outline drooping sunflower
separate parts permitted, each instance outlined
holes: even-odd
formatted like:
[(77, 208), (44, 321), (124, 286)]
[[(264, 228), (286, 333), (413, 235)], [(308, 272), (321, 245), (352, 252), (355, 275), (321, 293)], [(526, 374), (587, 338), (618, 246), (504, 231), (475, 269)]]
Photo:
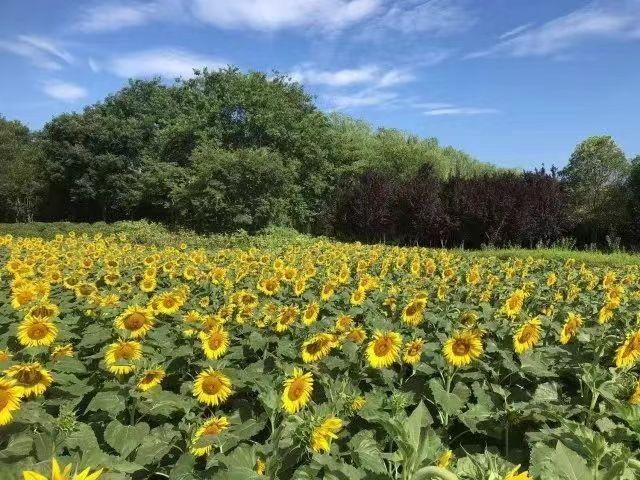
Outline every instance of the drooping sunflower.
[(308, 326), (312, 324), (317, 320), (320, 310), (319, 304), (316, 302), (311, 302), (306, 308), (303, 314), (303, 323)]
[(361, 327), (357, 327), (355, 328), (354, 328), (348, 332), (346, 337), (348, 340), (358, 344), (361, 344), (366, 338), (366, 334), (365, 330)]
[(507, 474), (504, 478), (504, 480), (535, 480), (529, 474), (526, 470), (520, 473), (518, 473), (520, 469), (520, 465), (517, 465), (517, 466), (507, 473)]
[(540, 341), (542, 329), (540, 320), (536, 317), (531, 319), (525, 323), (517, 330), (513, 336), (513, 344), (515, 352), (520, 354), (530, 349)]
[(115, 319), (114, 324), (115, 328), (128, 331), (131, 338), (137, 338), (145, 336), (152, 327), (154, 319), (152, 310), (148, 308), (136, 305), (132, 305), (128, 307)]
[(141, 378), (137, 381), (137, 388), (141, 391), (147, 391), (153, 388), (161, 383), (165, 376), (165, 370), (158, 368), (150, 369), (144, 371)]
[(307, 404), (310, 400), (313, 389), (313, 376), (311, 372), (304, 373), (300, 368), (295, 367), (291, 376), (284, 381), (284, 390), (281, 397), (284, 408), (288, 413), (294, 414)]
[(416, 338), (405, 345), (403, 353), (403, 361), (408, 364), (413, 365), (420, 361), (422, 355), (422, 351), (424, 343), (424, 340), (421, 338)]
[(229, 428), (230, 424), (226, 416), (219, 417), (213, 416), (204, 422), (202, 426), (197, 429), (191, 440), (191, 444), (189, 449), (192, 454), (197, 457), (209, 454), (213, 446), (212, 442), (213, 438)]
[(15, 380), (7, 378), (0, 378), (0, 426), (6, 425), (12, 421), (14, 412), (20, 409), (21, 397), (23, 393), (22, 388), (18, 386)]
[[(72, 467), (72, 464), (69, 464), (63, 468), (61, 468), (56, 459), (52, 457), (51, 480), (96, 480), (102, 475), (102, 469), (95, 471), (92, 474), (89, 467), (88, 467), (82, 471), (73, 475), (73, 477), (70, 476)], [(23, 480), (49, 480), (46, 476), (34, 471), (23, 471)]]
[(334, 343), (334, 339), (333, 335), (326, 333), (320, 333), (310, 338), (303, 343), (301, 351), (302, 358), (305, 363), (309, 363), (314, 362), (323, 358), (329, 354)]
[(21, 345), (29, 347), (46, 346), (51, 345), (57, 336), (58, 330), (51, 320), (38, 318), (27, 316), (20, 324), (18, 328), (18, 339)]
[(32, 307), (27, 314), (25, 318), (31, 318), (45, 320), (49, 320), (59, 315), (61, 309), (56, 305), (47, 301), (45, 301), (38, 305)]
[(616, 366), (619, 368), (624, 368), (633, 365), (640, 357), (640, 330), (639, 330), (632, 333), (628, 334), (625, 340), (618, 348), (616, 352)]
[(424, 311), (426, 307), (426, 299), (414, 299), (403, 309), (402, 314), (402, 319), (403, 323), (413, 326), (417, 325), (423, 320), (424, 316)]
[(474, 330), (465, 330), (463, 331), (455, 332), (445, 343), (443, 347), (443, 353), (448, 363), (454, 366), (459, 367), (465, 366), (469, 364), (475, 359), (479, 358), (483, 351), (480, 331)]
[(118, 341), (109, 345), (105, 354), (105, 363), (107, 364), (109, 372), (119, 375), (125, 375), (134, 371), (136, 367), (135, 361), (139, 360), (142, 356), (141, 351), (141, 345), (139, 342), (133, 341), (118, 340)]
[(337, 434), (341, 429), (343, 424), (341, 419), (331, 416), (323, 420), (318, 426), (313, 429), (311, 436), (311, 447), (314, 452), (321, 453), (327, 453), (330, 449), (331, 441), (337, 438)]
[(578, 314), (570, 312), (560, 334), (560, 342), (563, 344), (568, 344), (571, 340), (577, 333), (582, 324), (582, 317)]
[(52, 383), (53, 378), (49, 371), (36, 361), (32, 363), (23, 363), (14, 365), (5, 371), (6, 376), (15, 380), (17, 384), (22, 390), (22, 397), (38, 396), (43, 394)]
[(223, 329), (222, 326), (217, 326), (206, 332), (200, 332), (199, 336), (201, 341), (204, 352), (208, 359), (217, 359), (226, 353), (229, 347), (229, 333)]
[(378, 331), (374, 333), (373, 339), (368, 344), (366, 352), (369, 364), (374, 368), (385, 368), (389, 366), (399, 359), (399, 354), (402, 338), (399, 333), (392, 331)]
[(216, 406), (225, 402), (232, 393), (231, 385), (231, 380), (222, 373), (209, 367), (198, 374), (193, 386), (193, 393), (199, 402), (212, 406)]
[(50, 358), (53, 363), (65, 357), (70, 357), (74, 355), (73, 346), (70, 344), (60, 345), (55, 347), (50, 354)]

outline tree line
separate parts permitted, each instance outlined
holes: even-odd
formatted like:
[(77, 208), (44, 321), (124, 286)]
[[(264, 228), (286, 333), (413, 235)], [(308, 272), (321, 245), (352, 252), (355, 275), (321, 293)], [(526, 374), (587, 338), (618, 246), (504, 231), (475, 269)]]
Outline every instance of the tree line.
[(124, 88), (80, 112), (59, 115), (34, 132), (18, 122), (0, 118), (0, 221), (109, 221), (144, 218), (202, 232), (257, 231), (270, 225), (290, 226), (305, 232), (328, 234), (350, 239), (431, 245), (522, 245), (551, 244), (569, 236), (582, 244), (622, 243), (630, 247), (639, 243), (636, 233), (640, 201), (640, 159), (628, 160), (610, 137), (591, 137), (579, 145), (563, 171), (514, 172), (483, 163), (456, 148), (441, 146), (435, 138), (422, 138), (392, 129), (376, 129), (349, 116), (323, 113), (301, 85), (280, 74), (246, 73), (232, 67), (215, 71), (196, 71), (192, 79), (180, 79), (169, 85), (158, 80), (132, 80)]

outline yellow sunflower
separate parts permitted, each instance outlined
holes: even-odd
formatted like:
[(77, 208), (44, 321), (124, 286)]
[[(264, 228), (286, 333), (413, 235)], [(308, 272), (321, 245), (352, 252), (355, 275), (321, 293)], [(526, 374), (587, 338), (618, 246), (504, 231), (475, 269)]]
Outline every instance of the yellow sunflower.
[(413, 326), (417, 325), (423, 320), (424, 316), (424, 311), (426, 307), (426, 299), (415, 299), (408, 304), (402, 311), (402, 320), (405, 324)]
[(560, 342), (563, 344), (568, 344), (571, 340), (577, 333), (582, 324), (582, 317), (578, 314), (570, 312), (560, 334)]
[(73, 346), (70, 344), (60, 345), (55, 347), (50, 354), (50, 358), (53, 363), (59, 360), (64, 357), (70, 357), (74, 355)]
[(213, 447), (212, 442), (213, 438), (229, 428), (230, 423), (225, 416), (217, 417), (214, 416), (205, 421), (202, 426), (197, 429), (191, 440), (191, 444), (189, 449), (192, 454), (197, 457), (209, 454)]
[(346, 337), (348, 340), (358, 344), (361, 344), (366, 338), (366, 334), (365, 330), (361, 327), (356, 327), (349, 331)]
[(304, 362), (307, 363), (314, 362), (323, 358), (329, 354), (334, 343), (334, 338), (331, 334), (323, 333), (318, 334), (303, 342), (301, 355)]
[(366, 298), (366, 292), (365, 290), (361, 288), (356, 288), (352, 293), (350, 297), (350, 304), (356, 306), (362, 305), (362, 304)]
[(621, 368), (628, 367), (634, 364), (640, 357), (640, 330), (639, 330), (628, 335), (623, 343), (618, 348), (616, 354), (616, 367)]
[(392, 331), (376, 331), (372, 339), (369, 343), (366, 351), (369, 364), (375, 368), (385, 368), (389, 366), (399, 359), (399, 354), (402, 338), (399, 333)]
[(403, 355), (403, 361), (408, 364), (413, 365), (420, 361), (422, 355), (422, 351), (424, 343), (424, 340), (421, 338), (417, 338), (405, 344)]
[(502, 309), (503, 312), (510, 318), (515, 318), (521, 310), (523, 306), (525, 295), (525, 291), (521, 289), (517, 289), (512, 293), (506, 301)]
[(277, 317), (276, 322), (276, 332), (281, 333), (289, 329), (291, 325), (295, 323), (298, 312), (298, 308), (294, 306), (286, 306), (281, 308)]
[(16, 380), (5, 378), (0, 378), (0, 426), (6, 425), (12, 421), (13, 415), (12, 413), (20, 409), (21, 397), (23, 393), (22, 388), (18, 386)]
[(230, 342), (229, 341), (229, 334), (221, 326), (217, 326), (206, 332), (200, 332), (199, 336), (201, 341), (204, 352), (208, 359), (218, 359), (228, 350)]
[[(70, 477), (72, 467), (71, 463), (61, 469), (56, 459), (52, 457), (51, 480), (96, 480), (102, 475), (102, 469), (95, 471), (92, 474), (89, 467), (84, 470)], [(23, 480), (49, 480), (46, 476), (34, 471), (23, 471)]]
[(5, 374), (16, 381), (18, 387), (21, 387), (23, 397), (36, 396), (42, 395), (52, 383), (54, 377), (39, 363), (36, 362), (32, 363), (23, 363), (14, 365), (5, 371)]
[(530, 349), (540, 341), (542, 329), (540, 320), (536, 317), (535, 317), (522, 325), (513, 336), (513, 345), (516, 353), (520, 354)]
[(535, 480), (529, 475), (528, 471), (524, 471), (520, 473), (518, 473), (520, 469), (520, 465), (517, 465), (516, 467), (509, 472), (507, 474), (504, 478), (504, 480)]
[(26, 316), (26, 318), (29, 317), (37, 319), (46, 320), (51, 319), (59, 315), (61, 309), (56, 305), (49, 302), (44, 302), (39, 305), (33, 306), (29, 311)]
[(193, 394), (200, 402), (211, 406), (216, 406), (225, 402), (232, 393), (231, 385), (231, 380), (222, 373), (211, 368), (207, 368), (198, 374), (193, 386)]
[(294, 414), (307, 404), (310, 400), (313, 389), (313, 375), (309, 372), (305, 373), (299, 368), (295, 366), (291, 377), (287, 378), (284, 383), (284, 390), (282, 394), (282, 400), (284, 408), (287, 412)]
[(153, 388), (161, 383), (165, 376), (165, 370), (158, 368), (150, 369), (144, 371), (141, 378), (137, 381), (137, 388), (141, 391), (147, 391)]
[(136, 367), (135, 362), (141, 358), (141, 345), (139, 342), (133, 341), (118, 340), (118, 341), (109, 345), (105, 354), (105, 361), (110, 372), (119, 375), (125, 375), (134, 371)]
[(306, 308), (303, 314), (303, 323), (308, 326), (315, 322), (317, 320), (320, 310), (319, 304), (316, 302), (311, 302)]
[(479, 358), (483, 351), (480, 332), (476, 330), (464, 330), (466, 331), (455, 332), (452, 337), (447, 340), (443, 347), (443, 353), (447, 362), (454, 366), (458, 367), (465, 366), (471, 363), (474, 359)]
[(311, 435), (311, 447), (314, 452), (321, 453), (327, 453), (330, 449), (331, 441), (337, 438), (337, 434), (343, 426), (342, 420), (334, 416), (330, 416), (324, 420), (321, 424), (314, 428)]
[(628, 400), (630, 404), (635, 405), (640, 405), (640, 379), (636, 384), (635, 388), (632, 394)]
[(446, 449), (441, 455), (438, 460), (437, 465), (438, 467), (446, 469), (448, 468), (453, 457), (453, 453), (450, 449)]
[(145, 336), (152, 327), (153, 325), (153, 313), (151, 309), (145, 307), (141, 307), (137, 305), (131, 305), (115, 319), (114, 324), (115, 328), (128, 331), (131, 338), (137, 338)]
[(58, 331), (57, 327), (49, 319), (43, 319), (27, 316), (20, 324), (18, 328), (18, 339), (21, 345), (29, 347), (47, 346), (53, 343), (57, 335)]
[(352, 401), (350, 407), (350, 409), (354, 412), (356, 412), (360, 410), (364, 407), (366, 403), (366, 399), (362, 396), (356, 396)]

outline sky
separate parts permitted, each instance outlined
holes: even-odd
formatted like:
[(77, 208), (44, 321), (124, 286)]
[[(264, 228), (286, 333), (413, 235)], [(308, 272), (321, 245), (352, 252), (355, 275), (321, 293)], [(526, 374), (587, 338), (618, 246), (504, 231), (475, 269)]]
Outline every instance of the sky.
[(245, 70), (278, 71), (303, 84), (324, 111), (339, 111), (365, 120), (376, 127), (393, 127), (422, 136), (439, 138), (440, 142), (463, 150), (477, 158), (500, 166), (530, 169), (543, 165), (563, 167), (576, 144), (591, 134), (610, 134), (630, 158), (640, 153), (640, 0), (183, 0), (114, 1), (110, 0), (1, 0), (0, 11), (0, 116), (20, 120), (36, 130), (61, 112), (78, 111), (124, 86), (128, 79), (160, 76), (168, 82), (192, 75), (193, 68), (235, 66)]

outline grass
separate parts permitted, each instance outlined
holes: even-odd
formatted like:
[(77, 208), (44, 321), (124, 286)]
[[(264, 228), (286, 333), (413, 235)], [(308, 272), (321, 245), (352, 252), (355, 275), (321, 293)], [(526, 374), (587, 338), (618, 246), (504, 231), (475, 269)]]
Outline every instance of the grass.
[[(0, 223), (0, 235), (9, 234), (18, 237), (40, 237), (48, 239), (54, 238), (58, 234), (67, 234), (73, 231), (77, 234), (86, 234), (90, 236), (100, 233), (105, 235), (123, 233), (133, 242), (163, 246), (174, 245), (184, 242), (191, 246), (207, 248), (230, 248), (269, 247), (276, 248), (280, 246), (295, 244), (303, 245), (324, 237), (316, 237), (299, 233), (292, 229), (282, 228), (271, 228), (254, 235), (243, 232), (225, 234), (203, 235), (187, 230), (172, 231), (160, 224), (146, 221), (123, 221), (111, 223), (100, 222), (94, 223), (84, 223), (62, 222), (47, 223), (41, 222), (4, 224)], [(521, 257), (541, 258), (551, 260), (575, 259), (575, 261), (595, 265), (609, 265), (614, 266), (640, 264), (640, 255), (626, 252), (607, 252), (553, 248), (523, 249), (513, 248), (472, 250), (459, 248), (452, 250), (462, 256), (487, 256), (502, 259)]]

